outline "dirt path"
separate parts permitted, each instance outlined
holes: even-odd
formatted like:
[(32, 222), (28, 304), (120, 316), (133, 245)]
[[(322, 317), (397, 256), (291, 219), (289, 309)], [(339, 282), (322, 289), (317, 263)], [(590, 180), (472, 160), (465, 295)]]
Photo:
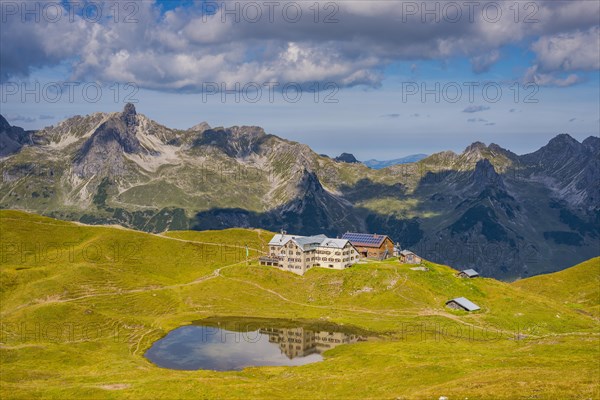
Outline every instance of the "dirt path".
[[(70, 298), (62, 299), (51, 299), (44, 301), (32, 302), (25, 304), (0, 314), (3, 317), (10, 315), (19, 310), (33, 306), (45, 304), (64, 303), (72, 302), (89, 298), (94, 298), (119, 295), (139, 293), (157, 291), (174, 289), (199, 284), (211, 279), (221, 276), (220, 272), (224, 269), (247, 263), (245, 259), (244, 261), (239, 262), (220, 267), (216, 269), (211, 273), (200, 277), (191, 282), (164, 286), (148, 287), (126, 290), (119, 290), (115, 292), (99, 293), (92, 294)], [(255, 258), (248, 261), (258, 260)]]
[[(151, 235), (159, 237), (164, 239), (168, 239), (183, 242), (191, 243), (196, 244), (211, 245), (227, 247), (241, 249), (246, 249), (246, 246), (233, 245), (229, 244), (218, 243), (210, 242), (203, 242), (185, 239), (176, 238), (172, 237), (165, 236), (161, 234), (155, 234), (151, 233)], [(264, 251), (250, 247), (247, 249), (252, 250), (262, 254), (266, 254)]]
[[(196, 244), (220, 246), (241, 249), (245, 249), (246, 246), (233, 245), (224, 243), (204, 242), (178, 238), (166, 236), (162, 234), (135, 230), (118, 225), (89, 225), (74, 221), (65, 221), (61, 224), (39, 221), (28, 221), (31, 223), (41, 225), (45, 225), (63, 227), (69, 227), (70, 224), (94, 228), (111, 228), (130, 231), (137, 234), (146, 235), (151, 235), (151, 236), (163, 239)], [(6, 217), (1, 217), (0, 222), (7, 220), (12, 221), (20, 221), (22, 219)], [(248, 247), (249, 250), (257, 251), (257, 253), (266, 254), (263, 250)], [(258, 235), (260, 239), (260, 231)]]

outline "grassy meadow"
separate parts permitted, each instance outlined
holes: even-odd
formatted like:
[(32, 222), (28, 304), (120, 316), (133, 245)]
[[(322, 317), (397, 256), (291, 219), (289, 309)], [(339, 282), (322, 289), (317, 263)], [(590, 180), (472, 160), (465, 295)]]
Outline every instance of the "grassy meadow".
[[(425, 262), (430, 271), (417, 271), (395, 259), (359, 264), (342, 272), (315, 268), (302, 277), (256, 264), (272, 234), (261, 230), (234, 229), (202, 232), (168, 232), (158, 236), (117, 227), (87, 226), (5, 209), (0, 212), (0, 395), (1, 399), (66, 398), (121, 399), (160, 398), (229, 399), (271, 398), (300, 399), (438, 399), (441, 395), (452, 399), (600, 399), (600, 301), (599, 297), (600, 257), (554, 274), (525, 279), (511, 284), (487, 278), (469, 280), (457, 278), (451, 267)], [(157, 367), (144, 358), (144, 351), (174, 328), (214, 316), (274, 318), (326, 321), (353, 326), (380, 334), (377, 340), (339, 346), (325, 353), (325, 361), (298, 367), (259, 367), (230, 372), (168, 370)], [(447, 309), (444, 301), (461, 295), (481, 306), (481, 311), (469, 313)]]

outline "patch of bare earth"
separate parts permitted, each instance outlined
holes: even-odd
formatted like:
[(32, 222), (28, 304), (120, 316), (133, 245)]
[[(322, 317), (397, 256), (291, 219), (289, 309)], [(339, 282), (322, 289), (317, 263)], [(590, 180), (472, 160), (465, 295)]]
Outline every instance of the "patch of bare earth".
[(132, 386), (129, 384), (108, 384), (106, 385), (102, 385), (98, 387), (105, 390), (123, 390), (128, 388)]

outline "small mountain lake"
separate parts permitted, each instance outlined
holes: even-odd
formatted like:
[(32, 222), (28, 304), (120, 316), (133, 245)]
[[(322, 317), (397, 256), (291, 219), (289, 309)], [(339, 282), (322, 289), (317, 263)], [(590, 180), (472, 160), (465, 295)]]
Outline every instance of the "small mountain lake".
[(322, 352), (343, 344), (349, 344), (366, 340), (374, 334), (355, 328), (323, 322), (301, 322), (278, 319), (238, 318), (226, 318), (212, 318), (196, 321), (192, 324), (175, 329), (153, 344), (145, 354), (146, 358), (159, 367), (178, 370), (197, 370), (202, 369), (220, 371), (232, 371), (254, 366), (297, 366), (323, 361)]

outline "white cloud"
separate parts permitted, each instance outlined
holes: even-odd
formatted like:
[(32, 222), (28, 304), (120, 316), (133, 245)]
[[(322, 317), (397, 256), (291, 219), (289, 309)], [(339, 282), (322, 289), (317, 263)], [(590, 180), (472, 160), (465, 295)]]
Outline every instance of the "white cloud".
[(532, 50), (536, 53), (538, 68), (544, 71), (565, 71), (588, 70), (595, 70), (600, 69), (600, 28), (596, 26), (584, 32), (579, 31), (549, 36), (544, 36), (539, 39), (532, 45)]
[[(21, 21), (20, 17), (7, 16), (7, 22), (0, 27), (0, 53), (2, 60), (2, 81), (12, 76), (29, 74), (32, 68), (57, 65), (66, 62), (73, 63), (71, 79), (134, 82), (140, 87), (162, 90), (185, 89), (198, 92), (206, 82), (240, 83), (277, 81), (307, 84), (311, 82), (335, 82), (341, 86), (366, 85), (377, 86), (381, 81), (383, 68), (392, 62), (450, 58), (462, 55), (470, 59), (475, 72), (484, 72), (501, 59), (500, 47), (532, 37), (540, 37), (531, 48), (537, 55), (537, 63), (529, 73), (533, 81), (572, 84), (577, 77), (555, 78), (552, 70), (573, 71), (598, 68), (598, 50), (592, 47), (598, 43), (598, 5), (593, 2), (538, 2), (537, 23), (516, 23), (510, 7), (512, 2), (481, 2), (473, 23), (469, 22), (466, 14), (456, 23), (445, 21), (423, 23), (419, 15), (408, 18), (402, 13), (404, 4), (386, 1), (364, 2), (355, 1), (335, 3), (340, 9), (325, 9), (326, 2), (320, 2), (319, 24), (314, 22), (313, 2), (302, 3), (304, 17), (297, 23), (286, 22), (281, 16), (281, 3), (272, 23), (265, 14), (258, 23), (243, 21), (234, 24), (231, 17), (222, 22), (222, 15), (203, 16), (200, 10), (180, 7), (162, 14), (154, 1), (138, 2), (137, 23), (91, 22), (77, 16), (72, 23), (66, 17), (55, 23), (44, 21), (37, 24)], [(501, 4), (503, 17), (500, 21), (493, 23), (482, 17), (481, 9), (487, 3)], [(332, 10), (337, 23), (326, 24), (322, 21)], [(523, 19), (527, 14), (522, 10), (519, 18)], [(579, 27), (585, 31), (573, 31)]]
[(500, 52), (494, 48), (491, 52), (484, 54), (471, 58), (471, 62), (474, 73), (481, 73), (489, 71), (492, 65), (499, 61), (500, 57)]
[(581, 81), (581, 79), (578, 75), (574, 74), (570, 74), (565, 77), (561, 77), (559, 74), (551, 72), (552, 73), (544, 73), (539, 71), (538, 65), (534, 65), (527, 70), (525, 75), (523, 79), (524, 83), (534, 83), (540, 86), (553, 86), (564, 87), (571, 86)]
[(468, 106), (461, 112), (468, 113), (473, 113), (485, 111), (490, 109), (490, 107), (488, 106), (480, 106), (470, 105), (472, 106)]
[(31, 117), (15, 114), (11, 114), (6, 117), (7, 121), (8, 121), (12, 123), (17, 123), (21, 122), (28, 123), (35, 122), (36, 118), (35, 117)]

